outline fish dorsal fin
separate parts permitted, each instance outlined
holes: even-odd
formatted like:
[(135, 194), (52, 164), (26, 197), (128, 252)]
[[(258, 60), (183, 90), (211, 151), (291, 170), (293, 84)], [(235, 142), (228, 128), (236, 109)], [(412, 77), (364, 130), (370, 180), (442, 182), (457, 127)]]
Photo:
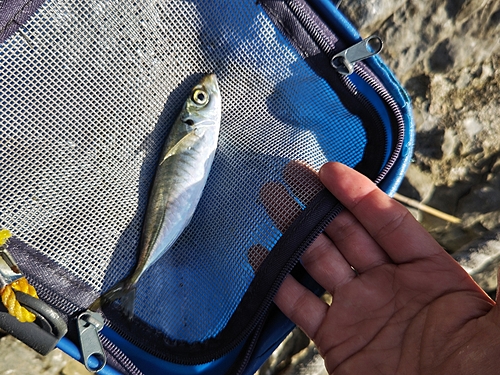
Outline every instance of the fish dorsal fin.
[(163, 158), (160, 163), (160, 166), (164, 162), (170, 157), (180, 153), (181, 152), (185, 149), (190, 142), (191, 139), (198, 137), (195, 130), (193, 130), (181, 138), (167, 153)]

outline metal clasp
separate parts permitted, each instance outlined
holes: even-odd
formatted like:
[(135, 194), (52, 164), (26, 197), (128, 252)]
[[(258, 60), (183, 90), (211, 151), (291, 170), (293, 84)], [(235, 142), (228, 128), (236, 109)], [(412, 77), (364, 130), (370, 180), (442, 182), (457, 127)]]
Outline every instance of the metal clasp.
[(359, 61), (363, 60), (377, 54), (382, 50), (383, 42), (381, 38), (375, 35), (373, 35), (350, 47), (335, 55), (331, 60), (331, 65), (340, 73), (346, 75), (353, 73), (354, 69), (354, 64)]
[[(106, 365), (106, 358), (102, 344), (98, 334), (104, 326), (104, 320), (101, 314), (90, 311), (85, 311), (78, 316), (77, 321), (78, 330), (82, 353), (83, 361), (84, 364), (87, 369), (92, 372), (98, 372)], [(91, 356), (97, 360), (97, 366), (91, 366), (90, 361)]]
[(19, 269), (17, 265), (11, 255), (7, 249), (7, 245), (2, 245), (4, 246), (0, 246), (0, 290), (6, 286), (11, 284), (15, 281), (23, 277), (24, 276)]

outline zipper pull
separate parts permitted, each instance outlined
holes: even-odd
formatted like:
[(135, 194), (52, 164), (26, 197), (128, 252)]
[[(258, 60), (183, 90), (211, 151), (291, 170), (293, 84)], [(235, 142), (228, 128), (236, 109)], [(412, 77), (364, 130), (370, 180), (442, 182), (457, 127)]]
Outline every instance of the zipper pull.
[[(77, 319), (78, 335), (79, 336), (83, 360), (85, 367), (92, 372), (98, 372), (106, 365), (106, 358), (102, 344), (98, 334), (104, 326), (104, 320), (101, 314), (87, 310), (79, 315)], [(97, 364), (90, 363), (90, 358), (93, 357), (97, 360)]]
[(354, 72), (354, 63), (377, 54), (382, 50), (383, 42), (381, 38), (375, 35), (369, 37), (337, 54), (331, 59), (331, 65), (340, 73), (344, 75), (348, 75)]

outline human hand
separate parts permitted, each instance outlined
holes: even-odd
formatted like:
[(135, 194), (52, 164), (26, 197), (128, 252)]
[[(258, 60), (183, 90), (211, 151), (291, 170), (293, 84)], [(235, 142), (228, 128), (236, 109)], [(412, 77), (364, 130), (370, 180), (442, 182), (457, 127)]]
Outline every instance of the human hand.
[[(321, 169), (319, 175), (321, 181), (346, 208), (326, 229), (303, 255), (302, 262), (308, 273), (334, 297), (330, 306), (288, 275), (275, 298), (277, 306), (312, 339), (323, 357), (329, 374), (497, 374), (500, 367), (500, 315), (496, 305), (421, 226), (404, 207), (381, 191), (366, 177), (340, 163), (327, 163)], [(280, 189), (274, 184), (263, 187), (261, 195), (268, 211), (280, 230), (284, 230), (294, 218), (289, 213), (283, 217), (282, 208), (266, 199), (266, 191)], [(286, 179), (289, 184), (297, 183), (303, 174), (305, 180), (311, 180), (311, 173), (305, 168), (287, 168), (295, 171), (295, 177)]]

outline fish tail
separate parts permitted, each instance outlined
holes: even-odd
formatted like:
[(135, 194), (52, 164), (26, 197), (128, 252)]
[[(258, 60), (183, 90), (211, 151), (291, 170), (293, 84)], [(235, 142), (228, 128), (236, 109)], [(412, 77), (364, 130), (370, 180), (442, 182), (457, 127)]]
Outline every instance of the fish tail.
[(136, 288), (135, 284), (131, 284), (128, 280), (122, 280), (116, 284), (109, 290), (98, 298), (89, 306), (89, 310), (96, 311), (104, 306), (111, 304), (114, 301), (120, 299), (122, 307), (124, 313), (128, 319), (132, 319), (133, 315), (134, 305), (136, 292)]

